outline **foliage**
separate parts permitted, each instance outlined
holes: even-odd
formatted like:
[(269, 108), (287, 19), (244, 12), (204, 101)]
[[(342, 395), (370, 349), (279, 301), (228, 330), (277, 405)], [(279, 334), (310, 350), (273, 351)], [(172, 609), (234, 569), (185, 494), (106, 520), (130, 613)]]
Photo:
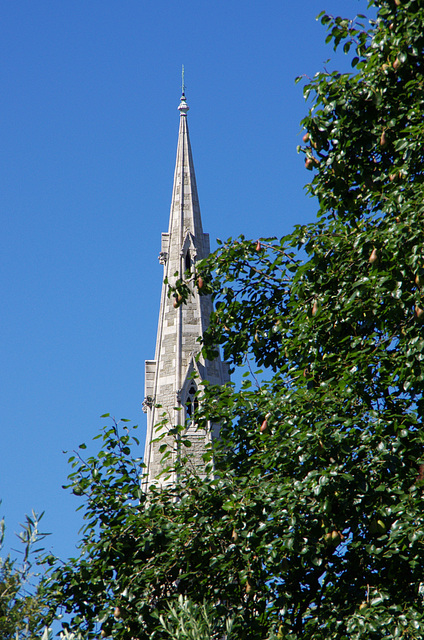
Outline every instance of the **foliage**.
[[(86, 525), (80, 557), (54, 570), (49, 587), (52, 611), (62, 605), (74, 615), (71, 627), (94, 637), (101, 623), (104, 634), (124, 640), (168, 637), (159, 619), (184, 596), (196, 604), (211, 603), (217, 620), (233, 619), (233, 637), (260, 640), (267, 638), (337, 640), (424, 637), (424, 518), (422, 509), (424, 473), (423, 393), (424, 385), (424, 234), (423, 162), (424, 6), (421, 0), (374, 0), (377, 18), (370, 26), (322, 14), (330, 42), (352, 56), (352, 74), (324, 71), (307, 81), (304, 95), (313, 101), (304, 121), (306, 168), (315, 171), (307, 190), (319, 200), (319, 219), (279, 240), (229, 240), (197, 268), (192, 284), (215, 298), (215, 311), (204, 339), (204, 352), (211, 359), (219, 344), (230, 363), (247, 367), (241, 390), (204, 385), (197, 418), (200, 427), (216, 421), (222, 425), (222, 447), (215, 452), (215, 476), (204, 481), (185, 474), (182, 460), (179, 485), (140, 493), (140, 463), (130, 457), (131, 430), (122, 432), (116, 424), (103, 432), (104, 448), (97, 457), (73, 459), (72, 490), (85, 498)], [(182, 279), (175, 285), (183, 301), (190, 292)]]
[[(34, 566), (40, 563), (34, 555), (42, 552), (42, 548), (35, 548), (46, 535), (39, 531), (39, 522), (43, 514), (38, 516), (33, 512), (31, 517), (26, 515), (26, 523), (22, 526), (22, 530), (18, 537), (23, 547), (21, 563), (9, 555), (4, 558), (0, 558), (0, 627), (2, 640), (34, 640), (40, 638), (35, 629), (40, 623), (43, 611), (41, 594), (38, 588), (38, 574), (34, 572)], [(5, 527), (4, 520), (0, 520), (0, 551), (4, 546)]]
[[(60, 640), (84, 640), (83, 636), (79, 633), (77, 634), (71, 633), (65, 629), (59, 633), (59, 636), (55, 636)], [(45, 627), (41, 637), (39, 637), (39, 640), (53, 640), (53, 633), (51, 629)]]
[(230, 636), (232, 625), (232, 620), (227, 620), (224, 630), (221, 621), (216, 619), (213, 605), (206, 603), (198, 606), (188, 599), (180, 595), (175, 605), (169, 605), (169, 610), (163, 614), (159, 614), (160, 623), (166, 633), (166, 637), (175, 640), (222, 640), (225, 629), (225, 639), (230, 640)]

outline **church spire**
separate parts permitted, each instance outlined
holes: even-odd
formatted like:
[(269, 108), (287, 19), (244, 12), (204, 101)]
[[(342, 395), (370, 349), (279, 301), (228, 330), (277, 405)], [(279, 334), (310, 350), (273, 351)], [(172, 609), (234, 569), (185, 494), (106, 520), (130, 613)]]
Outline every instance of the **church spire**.
[[(164, 274), (157, 335), (155, 359), (146, 361), (145, 374), (145, 395), (144, 408), (147, 413), (147, 430), (144, 461), (146, 468), (145, 483), (149, 486), (163, 469), (161, 447), (166, 444), (170, 455), (165, 466), (172, 465), (179, 453), (178, 443), (173, 436), (168, 436), (168, 431), (176, 426), (185, 426), (185, 437), (191, 440), (192, 446), (184, 454), (197, 472), (203, 475), (203, 453), (208, 442), (217, 435), (216, 428), (211, 428), (208, 433), (196, 428), (194, 414), (197, 386), (201, 380), (207, 380), (214, 384), (223, 384), (228, 381), (228, 367), (218, 359), (212, 362), (203, 360), (199, 355), (199, 338), (207, 327), (212, 306), (210, 296), (200, 296), (195, 289), (186, 303), (174, 306), (172, 299), (168, 298), (168, 285), (164, 282), (175, 283), (175, 273), (181, 274), (195, 269), (195, 262), (209, 255), (209, 236), (203, 232), (187, 119), (188, 107), (186, 100), (183, 75), (181, 102), (178, 107), (180, 118), (177, 151), (168, 232), (162, 234), (162, 243), (159, 261), (163, 266)], [(160, 483), (173, 483), (177, 479), (172, 475), (166, 479), (162, 477)], [(164, 437), (159, 441), (154, 441), (160, 436)]]

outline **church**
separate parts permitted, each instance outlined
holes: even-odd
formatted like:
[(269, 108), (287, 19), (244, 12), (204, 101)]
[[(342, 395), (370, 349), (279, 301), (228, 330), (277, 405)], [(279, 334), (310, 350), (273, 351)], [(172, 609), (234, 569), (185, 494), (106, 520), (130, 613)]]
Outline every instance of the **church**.
[[(187, 301), (176, 305), (173, 298), (168, 297), (168, 282), (172, 285), (177, 279), (176, 275), (195, 270), (196, 262), (206, 257), (210, 252), (209, 235), (203, 231), (187, 120), (188, 108), (183, 85), (183, 91), (179, 107), (180, 117), (176, 160), (170, 212), (168, 232), (162, 233), (159, 262), (163, 267), (163, 280), (154, 360), (147, 360), (145, 364), (145, 397), (142, 408), (147, 414), (147, 429), (144, 458), (145, 470), (143, 484), (147, 489), (152, 483), (171, 484), (176, 482), (175, 472), (160, 475), (165, 466), (173, 467), (179, 453), (178, 441), (174, 435), (167, 435), (170, 429), (181, 426), (184, 437), (191, 441), (191, 447), (184, 452), (188, 462), (199, 475), (204, 475), (203, 455), (208, 444), (219, 436), (219, 426), (211, 425), (207, 432), (197, 428), (194, 417), (199, 383), (206, 380), (213, 384), (222, 385), (229, 381), (228, 365), (219, 358), (213, 361), (204, 360), (200, 353), (199, 339), (208, 325), (213, 303), (209, 295), (200, 296), (196, 286)], [(162, 462), (165, 447), (168, 453), (166, 463)]]

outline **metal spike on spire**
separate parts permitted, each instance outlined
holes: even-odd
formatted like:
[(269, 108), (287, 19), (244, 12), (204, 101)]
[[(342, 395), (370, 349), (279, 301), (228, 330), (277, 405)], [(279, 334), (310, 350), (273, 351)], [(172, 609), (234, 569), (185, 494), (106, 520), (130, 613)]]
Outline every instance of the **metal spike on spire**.
[(185, 91), (185, 82), (184, 65), (182, 65), (182, 94), (180, 104), (178, 107), (178, 111), (179, 110), (181, 115), (186, 116), (189, 109), (189, 107), (186, 102)]

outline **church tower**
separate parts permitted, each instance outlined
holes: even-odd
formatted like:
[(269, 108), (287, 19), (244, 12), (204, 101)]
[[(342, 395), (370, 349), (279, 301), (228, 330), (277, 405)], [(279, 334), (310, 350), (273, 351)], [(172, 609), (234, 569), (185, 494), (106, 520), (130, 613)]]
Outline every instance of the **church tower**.
[[(191, 441), (191, 447), (184, 450), (184, 455), (195, 471), (201, 475), (204, 464), (202, 456), (208, 443), (218, 436), (216, 424), (206, 432), (197, 428), (194, 419), (194, 412), (197, 401), (196, 393), (200, 381), (207, 380), (214, 384), (225, 384), (229, 379), (227, 364), (218, 359), (206, 362), (202, 357), (198, 358), (200, 347), (198, 340), (208, 325), (212, 304), (209, 296), (200, 296), (196, 287), (186, 303), (174, 306), (174, 298), (168, 298), (168, 285), (164, 283), (162, 289), (155, 355), (155, 359), (145, 361), (145, 399), (142, 407), (147, 414), (147, 430), (144, 460), (146, 466), (144, 484), (150, 486), (165, 466), (172, 465), (179, 453), (178, 443), (173, 435), (167, 436), (168, 431), (176, 426), (185, 426), (183, 436)], [(182, 275), (187, 270), (194, 270), (196, 262), (210, 254), (209, 235), (203, 232), (187, 120), (188, 107), (183, 88), (183, 92), (179, 106), (180, 118), (177, 152), (168, 233), (163, 233), (159, 261), (163, 268), (163, 276), (171, 285), (176, 281), (175, 272)], [(159, 478), (159, 484), (171, 484), (177, 479), (171, 475)], [(163, 465), (164, 443), (171, 454)], [(162, 434), (163, 439), (155, 441)]]

